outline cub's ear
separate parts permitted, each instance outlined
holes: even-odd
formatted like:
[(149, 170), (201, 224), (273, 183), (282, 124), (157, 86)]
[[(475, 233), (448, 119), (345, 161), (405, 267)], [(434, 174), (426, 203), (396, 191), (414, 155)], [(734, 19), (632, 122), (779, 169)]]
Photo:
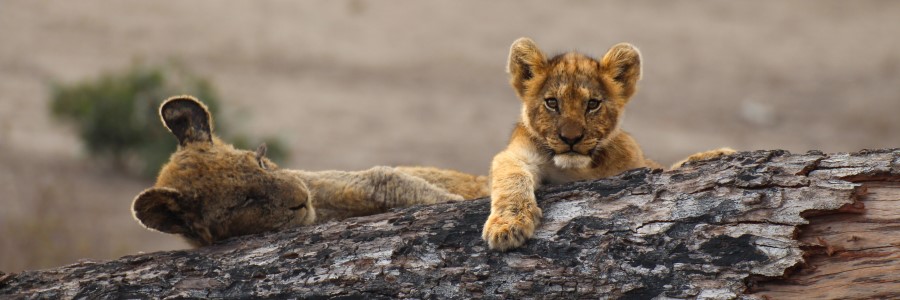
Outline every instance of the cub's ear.
[(132, 211), (136, 220), (147, 228), (166, 233), (177, 234), (181, 234), (189, 232), (188, 228), (185, 221), (182, 217), (180, 202), (181, 197), (181, 193), (174, 189), (162, 187), (163, 188), (153, 187), (145, 190), (138, 195), (133, 202)]
[(544, 77), (546, 72), (546, 66), (547, 62), (544, 54), (531, 39), (523, 37), (516, 40), (511, 46), (508, 60), (507, 71), (511, 76), (510, 81), (519, 96), (522, 97), (528, 88), (527, 82), (536, 77)]
[(162, 121), (169, 131), (175, 135), (181, 146), (185, 146), (190, 143), (199, 142), (212, 143), (212, 135), (213, 123), (212, 118), (206, 106), (198, 100), (191, 96), (183, 95), (169, 98), (162, 103), (159, 113)]
[(627, 43), (619, 43), (610, 48), (601, 61), (602, 72), (621, 85), (623, 95), (626, 99), (631, 97), (635, 93), (637, 82), (640, 80), (642, 71), (641, 60), (641, 55), (638, 49), (632, 45)]

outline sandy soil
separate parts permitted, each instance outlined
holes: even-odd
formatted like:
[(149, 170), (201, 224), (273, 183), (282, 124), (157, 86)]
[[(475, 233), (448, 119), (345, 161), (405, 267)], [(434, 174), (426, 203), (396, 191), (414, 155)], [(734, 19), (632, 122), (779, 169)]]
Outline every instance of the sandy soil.
[(0, 208), (0, 270), (8, 272), (70, 263), (80, 258), (106, 259), (137, 252), (186, 247), (177, 238), (144, 230), (129, 215), (130, 200), (150, 183), (119, 176), (88, 160), (71, 128), (53, 121), (47, 112), (49, 82), (71, 82), (97, 76), (100, 72), (124, 68), (136, 60), (152, 63), (178, 59), (197, 73), (211, 77), (223, 99), (223, 118), (250, 135), (279, 135), (291, 146), (293, 157), (288, 167), (312, 169), (363, 169), (374, 165), (423, 164), (485, 174), (491, 157), (503, 147), (519, 105), (507, 83), (504, 68), (509, 43), (521, 36), (530, 36), (549, 52), (577, 50), (600, 57), (611, 44), (626, 40), (640, 46), (645, 59), (643, 87), (631, 103), (624, 128), (636, 136), (649, 156), (667, 164), (696, 151), (727, 145), (743, 150), (780, 148), (795, 151), (818, 149), (830, 152), (900, 146), (900, 1), (776, 1), (764, 2), (681, 1), (623, 1), (619, 2), (555, 1), (553, 7), (539, 1), (342, 1), (257, 1), (249, 2), (189, 1), (0, 1)]

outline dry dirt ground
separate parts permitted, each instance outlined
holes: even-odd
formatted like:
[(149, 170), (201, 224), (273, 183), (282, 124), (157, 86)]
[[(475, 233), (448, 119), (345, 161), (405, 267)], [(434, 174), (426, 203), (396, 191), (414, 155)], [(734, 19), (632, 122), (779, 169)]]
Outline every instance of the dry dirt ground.
[(630, 105), (624, 127), (641, 142), (649, 156), (667, 164), (696, 151), (727, 145), (740, 149), (770, 149), (844, 151), (900, 145), (900, 1), (614, 1), (397, 1), (325, 0), (321, 1), (4, 1), (0, 2), (0, 270), (7, 272), (60, 265), (82, 259), (107, 259), (133, 253), (186, 247), (178, 238), (145, 230), (130, 218), (129, 206), (133, 196), (151, 183), (121, 176), (88, 159), (72, 129), (49, 118), (47, 83), (77, 81), (129, 66), (135, 60), (153, 63), (176, 59), (213, 81), (223, 99), (223, 118), (250, 135), (279, 135), (290, 145), (293, 157), (287, 167), (314, 169), (363, 169), (374, 165), (425, 164), (485, 174), (491, 157), (502, 148), (520, 109), (503, 73), (508, 46), (516, 37), (529, 36), (549, 52), (577, 50), (600, 57), (614, 42), (629, 41), (640, 47), (645, 58), (643, 87)]

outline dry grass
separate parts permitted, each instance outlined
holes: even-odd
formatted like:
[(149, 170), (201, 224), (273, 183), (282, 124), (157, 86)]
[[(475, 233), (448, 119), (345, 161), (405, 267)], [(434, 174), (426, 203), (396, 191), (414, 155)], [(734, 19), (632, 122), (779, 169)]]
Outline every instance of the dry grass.
[(640, 46), (646, 59), (642, 89), (630, 105), (624, 128), (636, 136), (649, 156), (667, 164), (696, 151), (726, 145), (739, 149), (771, 149), (843, 151), (900, 145), (900, 28), (896, 27), (900, 1), (781, 1), (777, 2), (667, 1), (590, 2), (572, 0), (552, 3), (525, 1), (400, 1), (385, 5), (371, 1), (349, 0), (304, 2), (259, 1), (224, 4), (216, 1), (163, 1), (141, 2), (80, 1), (3, 1), (0, 5), (0, 180), (0, 269), (7, 272), (69, 263), (81, 258), (105, 259), (136, 251), (183, 247), (176, 238), (146, 231), (131, 219), (127, 205), (148, 183), (122, 178), (84, 160), (75, 135), (48, 118), (46, 84), (51, 80), (73, 81), (127, 66), (136, 58), (152, 63), (177, 58), (199, 73), (209, 75), (223, 96), (224, 118), (253, 135), (281, 134), (294, 150), (290, 167), (313, 169), (360, 169), (379, 164), (426, 164), (485, 174), (490, 158), (502, 148), (519, 108), (503, 72), (509, 42), (521, 36), (530, 36), (548, 51), (576, 49), (598, 56), (615, 42), (628, 41)]

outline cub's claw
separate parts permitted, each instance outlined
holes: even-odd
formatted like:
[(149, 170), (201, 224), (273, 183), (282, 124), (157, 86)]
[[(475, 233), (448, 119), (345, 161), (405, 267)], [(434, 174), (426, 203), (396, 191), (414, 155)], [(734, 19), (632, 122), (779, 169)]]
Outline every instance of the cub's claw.
[(492, 212), (484, 226), (482, 238), (487, 241), (490, 249), (500, 251), (505, 251), (519, 247), (534, 235), (535, 228), (539, 225), (542, 213), (540, 208), (535, 205), (531, 205), (526, 210), (515, 214), (509, 211), (501, 212)]

